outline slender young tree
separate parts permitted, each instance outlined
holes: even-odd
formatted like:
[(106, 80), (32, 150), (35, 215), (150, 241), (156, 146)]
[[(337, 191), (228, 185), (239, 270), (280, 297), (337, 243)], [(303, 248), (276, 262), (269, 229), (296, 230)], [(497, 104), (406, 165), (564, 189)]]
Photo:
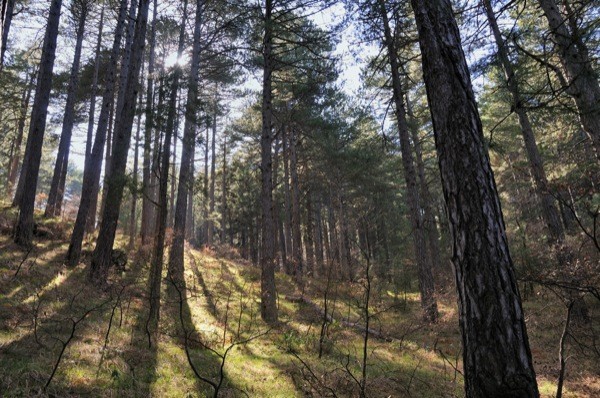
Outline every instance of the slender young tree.
[(407, 189), (407, 199), (409, 207), (411, 225), (415, 251), (415, 258), (417, 265), (422, 308), (424, 319), (434, 323), (438, 317), (437, 304), (434, 294), (435, 290), (432, 269), (433, 265), (428, 260), (426, 245), (426, 237), (417, 182), (417, 178), (411, 146), (409, 129), (406, 117), (406, 112), (398, 59), (394, 39), (392, 34), (386, 5), (384, 0), (378, 0), (383, 25), (385, 45), (387, 49), (389, 62), (391, 67), (393, 98), (400, 140), (400, 146), (402, 157), (402, 162)]
[(453, 239), (453, 260), (459, 297), (459, 318), (463, 342), (463, 358), (466, 396), (470, 398), (481, 397), (539, 397), (521, 302), (508, 245), (500, 203), (488, 155), (485, 149), (482, 127), (455, 17), (449, 0), (410, 0), (416, 19), (422, 56), (422, 67), (433, 124), (443, 188)]
[[(586, 45), (582, 39), (573, 15), (569, 15), (565, 18), (561, 13), (555, 0), (537, 0), (548, 22), (550, 29), (550, 34), (556, 46), (558, 55), (563, 67), (566, 84), (565, 90), (573, 99), (577, 108), (580, 122), (583, 129), (589, 137), (595, 149), (596, 155), (600, 162), (600, 84)], [(573, 14), (568, 1), (563, 2), (568, 14)]]
[(122, 117), (115, 123), (113, 152), (110, 169), (111, 173), (107, 182), (108, 186), (106, 201), (111, 206), (105, 206), (103, 213), (96, 246), (92, 258), (89, 276), (89, 280), (98, 284), (106, 283), (116, 231), (122, 198), (126, 180), (125, 171), (135, 112), (140, 71), (146, 39), (147, 22), (148, 18), (149, 0), (140, 0), (136, 17), (135, 30), (133, 41), (127, 81), (121, 110), (116, 113)]
[(26, 158), (28, 159), (24, 164), (21, 174), (23, 181), (23, 193), (19, 203), (19, 215), (16, 227), (14, 240), (18, 244), (25, 247), (31, 247), (33, 234), (34, 220), (33, 216), (36, 190), (37, 186), (47, 114), (51, 90), (59, 24), (62, 0), (52, 0), (50, 6), (43, 45), (39, 71), (31, 118)]
[(561, 240), (564, 234), (558, 211), (554, 203), (554, 200), (548, 188), (548, 183), (541, 156), (539, 152), (530, 120), (524, 105), (524, 100), (522, 97), (518, 78), (509, 56), (508, 50), (497, 23), (497, 19), (490, 0), (482, 0), (486, 13), (490, 27), (492, 31), (497, 48), (497, 56), (504, 72), (507, 87), (512, 97), (512, 108), (518, 116), (519, 121), (531, 172), (533, 179), (537, 196), (539, 197), (542, 208), (542, 215), (547, 225), (548, 230), (553, 240)]
[[(33, 85), (36, 73), (35, 72), (31, 72), (27, 81), (25, 90), (22, 97), (19, 118), (17, 124), (17, 135), (14, 144), (14, 150), (11, 159), (8, 175), (8, 191), (9, 195), (12, 194), (12, 191), (17, 180), (19, 163), (20, 163), (22, 142), (24, 134), (27, 115), (28, 113), (29, 105), (34, 85)], [(13, 206), (17, 205), (13, 202)]]
[(89, 160), (85, 165), (83, 178), (81, 199), (67, 254), (67, 265), (72, 266), (77, 265), (80, 259), (82, 244), (86, 228), (90, 221), (92, 210), (95, 214), (95, 201), (97, 197), (97, 185), (100, 178), (102, 158), (106, 141), (107, 130), (110, 113), (114, 100), (115, 85), (117, 76), (120, 48), (127, 12), (128, 0), (121, 0), (120, 2), (112, 49), (108, 66), (101, 108), (94, 142)]
[(150, 30), (150, 36), (149, 40), (147, 84), (146, 91), (145, 125), (144, 130), (143, 171), (142, 182), (142, 210), (140, 234), (143, 245), (147, 243), (149, 236), (153, 231), (154, 206), (152, 202), (154, 189), (151, 185), (151, 171), (152, 133), (154, 126), (154, 88), (155, 66), (156, 29), (157, 13), (157, 1), (154, 0), (153, 7), (153, 18)]
[(192, 55), (190, 63), (190, 70), (187, 83), (188, 87), (188, 92), (185, 109), (185, 116), (184, 133), (182, 141), (182, 148), (179, 181), (175, 211), (175, 217), (172, 243), (169, 255), (169, 263), (168, 267), (170, 275), (184, 275), (184, 245), (186, 225), (186, 219), (189, 185), (193, 178), (191, 165), (192, 153), (195, 148), (195, 136), (197, 123), (196, 110), (198, 95), (200, 58), (202, 47), (201, 37), (205, 4), (205, 0), (196, 0), (196, 7), (192, 51)]
[(75, 116), (75, 108), (76, 96), (79, 85), (79, 73), (83, 41), (85, 29), (91, 3), (87, 0), (74, 0), (71, 4), (71, 11), (77, 24), (76, 33), (76, 42), (73, 61), (71, 68), (67, 92), (67, 96), (64, 113), (63, 122), (58, 151), (45, 211), (45, 217), (55, 217), (61, 214), (69, 157), (72, 134)]

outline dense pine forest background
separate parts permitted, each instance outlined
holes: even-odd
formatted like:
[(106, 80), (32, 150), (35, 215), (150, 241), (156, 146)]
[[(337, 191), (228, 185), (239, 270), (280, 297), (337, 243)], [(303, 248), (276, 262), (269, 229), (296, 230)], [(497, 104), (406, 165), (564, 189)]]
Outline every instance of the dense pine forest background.
[(340, 0), (165, 0), (0, 0), (0, 381), (0, 396), (343, 397), (599, 397), (600, 393), (600, 8), (594, 0)]

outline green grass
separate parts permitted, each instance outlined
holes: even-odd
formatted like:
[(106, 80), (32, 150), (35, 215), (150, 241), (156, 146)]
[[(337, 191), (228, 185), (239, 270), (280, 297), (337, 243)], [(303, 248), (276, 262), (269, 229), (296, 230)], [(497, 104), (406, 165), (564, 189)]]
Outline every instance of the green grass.
[[(64, 241), (39, 241), (15, 278), (16, 269), (25, 255), (5, 234), (0, 236), (0, 396), (44, 396), (203, 397), (212, 395), (212, 387), (195, 377), (187, 359), (180, 316), (184, 321), (191, 360), (202, 377), (217, 381), (222, 354), (231, 345), (224, 368), (225, 377), (220, 396), (283, 397), (323, 396), (331, 389), (339, 396), (357, 396), (358, 389), (353, 377), (360, 379), (363, 337), (356, 329), (344, 325), (341, 321), (361, 323), (362, 284), (335, 283), (329, 295), (337, 322), (329, 325), (322, 359), (317, 357), (322, 316), (312, 306), (298, 302), (299, 292), (289, 276), (277, 274), (278, 298), (281, 323), (272, 329), (260, 320), (260, 270), (244, 261), (218, 258), (215, 252), (188, 250), (186, 261), (187, 296), (181, 314), (177, 295), (163, 283), (159, 340), (150, 348), (146, 337), (148, 254), (130, 255), (128, 270), (122, 275), (110, 275), (112, 289), (103, 292), (85, 284), (86, 264), (68, 270), (62, 263), (67, 247)], [(382, 312), (372, 319), (371, 327), (392, 338), (392, 342), (370, 337), (366, 388), (369, 396), (420, 397), (462, 396), (460, 345), (455, 294), (450, 286), (438, 294), (441, 320), (435, 325), (421, 324), (418, 295), (411, 291), (396, 295), (392, 285), (382, 284), (374, 287), (371, 312)], [(563, 314), (560, 306), (549, 292), (542, 292), (524, 304), (540, 388), (543, 396), (550, 397), (555, 393), (557, 347)], [(565, 388), (566, 397), (597, 396), (600, 392), (599, 364), (572, 349)], [(72, 321), (92, 307), (97, 307), (78, 326), (49, 387), (43, 389), (56, 362), (63, 341), (69, 337)], [(305, 296), (322, 307), (325, 282), (318, 278), (306, 285)], [(113, 307), (114, 313), (109, 338), (105, 340)], [(119, 300), (116, 293), (125, 285)]]

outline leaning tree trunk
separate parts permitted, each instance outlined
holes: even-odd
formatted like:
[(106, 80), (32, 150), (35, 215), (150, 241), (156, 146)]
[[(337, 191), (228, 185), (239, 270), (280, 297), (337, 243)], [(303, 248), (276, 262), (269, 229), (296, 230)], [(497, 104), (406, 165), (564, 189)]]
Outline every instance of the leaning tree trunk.
[(172, 242), (169, 256), (168, 273), (175, 278), (184, 276), (184, 245), (186, 226), (186, 213), (188, 202), (188, 195), (189, 185), (193, 179), (191, 163), (192, 153), (195, 149), (195, 138), (197, 121), (196, 110), (198, 98), (199, 68), (202, 45), (201, 39), (203, 20), (204, 0), (196, 0), (196, 7), (192, 53), (190, 65), (190, 73), (188, 77), (188, 93), (186, 102), (185, 113), (184, 134), (182, 140), (182, 148), (179, 180), (175, 210), (175, 217)]
[(45, 217), (55, 217), (61, 214), (68, 163), (73, 127), (74, 126), (76, 94), (79, 86), (79, 73), (82, 47), (85, 28), (88, 12), (87, 3), (81, 1), (81, 6), (78, 24), (76, 32), (76, 42), (73, 63), (71, 68), (62, 128), (59, 146), (45, 212)]
[(278, 314), (276, 299), (275, 270), (275, 230), (273, 222), (273, 199), (272, 194), (273, 190), (272, 167), (272, 143), (273, 139), (272, 128), (272, 84), (273, 62), (273, 21), (272, 17), (273, 5), (273, 0), (265, 0), (263, 51), (263, 67), (262, 108), (261, 157), (261, 198), (262, 220), (262, 243), (260, 263), (261, 267), (261, 316), (263, 320), (269, 323), (277, 322)]
[(16, 227), (14, 240), (18, 244), (25, 247), (31, 247), (32, 243), (34, 220), (33, 216), (36, 191), (42, 152), (43, 141), (46, 125), (46, 119), (51, 90), (58, 32), (62, 0), (52, 0), (49, 11), (40, 64), (40, 68), (32, 111), (29, 133), (30, 145), (27, 149), (29, 153), (27, 164), (23, 172), (22, 179), (24, 176), (23, 193), (19, 205), (19, 215)]
[(514, 268), (508, 246), (500, 203), (488, 155), (485, 149), (482, 127), (465, 57), (461, 47), (459, 31), (449, 0), (411, 0), (417, 23), (423, 66), (423, 72), (433, 124), (442, 182), (453, 238), (453, 260), (459, 297), (459, 318), (463, 341), (463, 360), (466, 396), (471, 397), (539, 397)]
[(115, 124), (112, 160), (110, 168), (111, 174), (107, 180), (108, 188), (105, 203), (111, 203), (104, 207), (97, 243), (94, 251), (90, 267), (89, 280), (97, 284), (106, 284), (112, 249), (114, 242), (123, 193), (126, 182), (125, 171), (135, 112), (139, 77), (145, 43), (149, 4), (149, 0), (140, 0), (136, 20), (134, 37), (132, 45), (131, 58), (129, 64), (129, 74), (123, 100), (122, 109), (116, 111), (122, 118)]
[(121, 0), (110, 59), (110, 63), (108, 68), (100, 113), (94, 143), (89, 160), (85, 165), (82, 187), (81, 199), (67, 254), (67, 265), (72, 266), (77, 265), (80, 258), (83, 238), (85, 233), (86, 227), (90, 222), (92, 207), (95, 213), (95, 204), (97, 197), (97, 184), (100, 178), (101, 168), (110, 111), (114, 102), (114, 95), (118, 66), (120, 46), (124, 28), (127, 9), (127, 0)]
[(555, 0), (538, 0), (549, 24), (551, 36), (558, 50), (558, 55), (563, 67), (567, 83), (566, 91), (573, 99), (577, 108), (581, 126), (592, 141), (598, 160), (600, 160), (600, 86), (585, 44), (578, 36), (578, 32), (573, 32), (576, 26), (565, 19), (560, 12)]
[(523, 105), (523, 100), (520, 93), (518, 78), (515, 72), (506, 47), (505, 42), (501, 34), (490, 0), (483, 0), (487, 16), (498, 50), (498, 57), (504, 71), (507, 87), (512, 97), (512, 107), (518, 116), (519, 121), (531, 172), (534, 181), (536, 193), (540, 201), (542, 208), (542, 216), (546, 223), (550, 235), (554, 241), (562, 240), (564, 233), (557, 208), (554, 203), (554, 199), (549, 190), (548, 183), (541, 156), (538, 149), (529, 117)]
[(418, 271), (419, 287), (421, 298), (421, 304), (424, 319), (431, 322), (435, 322), (438, 316), (437, 303), (434, 295), (435, 291), (431, 264), (427, 261), (426, 240), (423, 218), (421, 214), (419, 192), (411, 147), (408, 127), (403, 99), (403, 93), (398, 61), (393, 37), (392, 35), (384, 0), (379, 0), (380, 10), (383, 23), (385, 42), (387, 47), (392, 77), (393, 96), (400, 140), (403, 167), (406, 184), (408, 206), (414, 244), (416, 262)]

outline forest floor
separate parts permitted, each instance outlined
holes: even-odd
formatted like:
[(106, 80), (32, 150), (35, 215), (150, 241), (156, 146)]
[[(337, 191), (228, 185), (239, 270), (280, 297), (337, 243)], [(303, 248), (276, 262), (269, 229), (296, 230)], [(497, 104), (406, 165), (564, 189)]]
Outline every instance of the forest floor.
[[(0, 397), (16, 396), (198, 397), (213, 396), (216, 386), (223, 397), (291, 397), (358, 396), (361, 388), (364, 334), (365, 279), (353, 283), (327, 282), (326, 276), (307, 282), (303, 294), (286, 274), (276, 274), (280, 323), (272, 328), (260, 320), (260, 271), (228, 248), (214, 251), (187, 249), (185, 295), (163, 282), (158, 339), (150, 343), (146, 332), (148, 252), (129, 253), (129, 262), (124, 272), (111, 271), (109, 289), (100, 290), (86, 284), (87, 260), (72, 270), (62, 264), (69, 243), (62, 232), (68, 228), (47, 223), (29, 254), (15, 246), (3, 225), (13, 215), (4, 209), (0, 217), (0, 373)], [(394, 294), (392, 285), (373, 280), (370, 298), (370, 336), (368, 341), (365, 392), (368, 397), (462, 397), (461, 342), (458, 326), (456, 298), (450, 277), (439, 276), (438, 302), (441, 319), (432, 325), (421, 322), (418, 294), (412, 289)], [(540, 288), (523, 303), (541, 395), (554, 397), (558, 372), (558, 348), (566, 310), (550, 291)], [(564, 397), (600, 397), (600, 369), (596, 341), (588, 331), (600, 328), (598, 324), (573, 327), (574, 339), (569, 339)], [(327, 311), (334, 318), (321, 339), (325, 293), (328, 289)], [(588, 306), (593, 319), (598, 319), (600, 305), (590, 301)], [(85, 249), (89, 253), (93, 246), (88, 241)]]

